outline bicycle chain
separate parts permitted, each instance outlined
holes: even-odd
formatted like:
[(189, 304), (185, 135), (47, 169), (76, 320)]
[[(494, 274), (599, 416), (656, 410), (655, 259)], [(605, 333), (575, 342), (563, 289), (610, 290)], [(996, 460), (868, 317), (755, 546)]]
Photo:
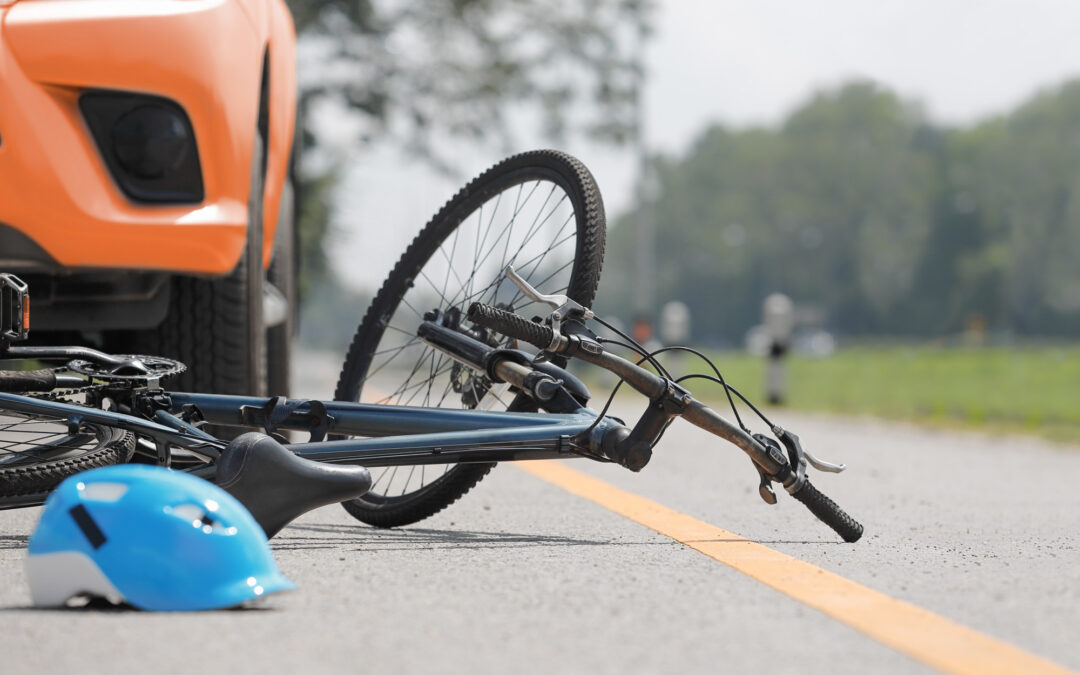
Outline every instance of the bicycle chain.
[[(61, 402), (89, 407), (95, 407), (69, 398), (79, 395), (103, 390), (109, 386), (109, 383), (101, 382), (95, 384), (87, 380), (88, 384), (77, 387), (62, 389), (54, 389), (48, 392), (37, 392), (29, 393), (28, 396), (34, 398)], [(53, 368), (53, 372), (58, 374), (71, 371), (65, 366)]]

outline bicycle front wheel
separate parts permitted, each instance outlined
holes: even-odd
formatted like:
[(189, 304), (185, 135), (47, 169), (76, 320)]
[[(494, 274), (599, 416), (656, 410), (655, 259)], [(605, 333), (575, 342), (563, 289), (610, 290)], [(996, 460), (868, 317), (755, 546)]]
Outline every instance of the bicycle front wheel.
[[(410, 406), (530, 410), (529, 401), (515, 397), (506, 384), (496, 384), (420, 341), (416, 332), (426, 313), (440, 311), (467, 329), (473, 328), (465, 318), (468, 305), (476, 300), (525, 315), (548, 313), (551, 309), (524, 296), (504, 275), (508, 264), (543, 293), (563, 293), (587, 307), (592, 303), (599, 280), (605, 244), (605, 218), (601, 195), (590, 172), (576, 159), (557, 151), (536, 151), (510, 157), (479, 176), (452, 198), (418, 235), (395, 266), (369, 308), (351, 344), (335, 391), (335, 399)], [(493, 463), (390, 467), (374, 471), (371, 491), (363, 497), (343, 504), (350, 514), (368, 524), (387, 528), (414, 523), (438, 512), (467, 492), (491, 470)], [(492, 335), (491, 346), (508, 344)]]

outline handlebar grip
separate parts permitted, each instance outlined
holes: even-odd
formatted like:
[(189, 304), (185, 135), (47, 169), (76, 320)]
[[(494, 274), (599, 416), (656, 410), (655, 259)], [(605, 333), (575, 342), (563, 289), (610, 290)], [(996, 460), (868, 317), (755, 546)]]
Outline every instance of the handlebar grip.
[(791, 495), (801, 502), (819, 519), (840, 535), (845, 542), (852, 543), (860, 539), (863, 533), (863, 526), (844, 511), (833, 501), (814, 487), (810, 482), (806, 481), (800, 489)]
[(14, 371), (0, 370), (0, 391), (13, 393), (20, 392), (36, 392), (49, 391), (56, 387), (56, 376), (53, 370), (47, 369), (41, 369), (30, 371)]
[(547, 349), (552, 343), (554, 336), (554, 331), (549, 327), (531, 322), (516, 314), (491, 306), (475, 302), (470, 305), (467, 314), (468, 319), (479, 325), (492, 329), (507, 336), (527, 342), (542, 350)]

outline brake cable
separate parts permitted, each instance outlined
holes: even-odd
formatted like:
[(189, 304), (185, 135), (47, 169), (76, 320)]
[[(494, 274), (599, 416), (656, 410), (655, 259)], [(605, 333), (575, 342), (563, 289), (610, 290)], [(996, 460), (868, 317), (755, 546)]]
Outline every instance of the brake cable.
[[(739, 426), (747, 433), (752, 433), (750, 429), (744, 424), (731, 395), (733, 393), (752, 409), (758, 416), (772, 427), (771, 423), (764, 416), (752, 403), (736, 389), (726, 382), (715, 363), (704, 354), (694, 349), (683, 346), (669, 346), (648, 353), (648, 357), (671, 351), (684, 351), (695, 355), (705, 361), (717, 376), (716, 378), (702, 374), (695, 374), (685, 375), (673, 381), (677, 384), (687, 379), (696, 378), (706, 379), (719, 384), (723, 387), (731, 408)], [(600, 343), (614, 344), (630, 349), (640, 354), (642, 353), (632, 346), (619, 341), (602, 338), (598, 338)]]
[[(704, 379), (722, 385), (731, 392), (735, 394), (745, 404), (753, 410), (763, 422), (767, 424), (770, 429), (775, 428), (772, 422), (752, 403), (736, 389), (732, 386), (727, 384), (722, 379), (718, 379), (706, 374), (688, 374), (674, 381), (677, 383), (690, 379)], [(743, 426), (741, 420), (739, 422), (745, 432), (750, 433), (750, 431), (747, 427)]]
[(660, 353), (668, 348), (666, 348), (653, 352), (649, 352), (638, 342), (615, 327), (595, 315), (593, 319), (629, 342), (631, 344), (624, 344), (616, 341), (599, 338), (599, 342), (608, 342), (617, 344), (630, 349), (636, 352), (650, 362), (660, 375), (671, 379), (670, 373), (652, 356), (655, 354)]
[[(626, 342), (607, 338), (597, 337), (598, 342), (602, 344), (613, 344), (630, 350), (643, 357), (635, 363), (639, 365), (647, 361), (662, 375), (677, 384), (689, 379), (704, 379), (721, 385), (724, 391), (739, 427), (748, 434), (752, 433), (741, 417), (732, 397), (732, 392), (757, 415), (770, 429), (774, 428), (773, 423), (752, 403), (744, 395), (731, 385), (727, 383), (719, 369), (712, 360), (700, 351), (684, 346), (669, 346), (648, 352), (643, 345), (599, 317), (594, 315), (594, 320), (626, 340)], [(699, 373), (685, 375), (677, 379), (673, 379), (668, 371), (656, 360), (655, 356), (670, 351), (685, 351), (701, 358), (715, 373), (716, 377)], [(625, 380), (620, 377), (594, 422), (579, 435), (583, 435), (592, 431), (606, 414), (612, 403), (615, 396)]]

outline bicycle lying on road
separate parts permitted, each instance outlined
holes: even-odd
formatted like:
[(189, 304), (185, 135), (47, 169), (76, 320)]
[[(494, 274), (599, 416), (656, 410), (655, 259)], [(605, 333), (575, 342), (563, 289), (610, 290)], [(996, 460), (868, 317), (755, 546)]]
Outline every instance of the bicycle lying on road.
[[(27, 288), (16, 277), (1, 274), (0, 358), (33, 369), (0, 371), (0, 509), (38, 505), (65, 476), (100, 465), (132, 461), (173, 467), (214, 481), (241, 499), (271, 537), (293, 518), (317, 506), (339, 502), (357, 519), (382, 528), (410, 524), (438, 512), (470, 490), (499, 461), (584, 457), (641, 471), (668, 425), (678, 416), (734, 444), (749, 456), (760, 476), (759, 494), (769, 504), (777, 503), (771, 483), (778, 483), (848, 542), (858, 541), (864, 528), (807, 481), (807, 467), (836, 472), (844, 467), (819, 460), (802, 447), (799, 437), (762, 417), (773, 437), (751, 433), (739, 417), (731, 393), (750, 403), (724, 381), (719, 371), (674, 378), (654, 357), (627, 337), (606, 339), (591, 331), (589, 321), (603, 322), (589, 309), (599, 281), (605, 238), (604, 207), (592, 176), (580, 162), (560, 152), (540, 151), (511, 157), (481, 175), (451, 199), (410, 245), (371, 304), (351, 344), (332, 401), (168, 391), (161, 383), (184, 369), (183, 363), (162, 356), (106, 354), (86, 347), (17, 346), (27, 333)], [(631, 428), (615, 417), (588, 409), (589, 389), (565, 368), (570, 357), (607, 369), (650, 401), (646, 410)], [(682, 383), (696, 377), (721, 383), (738, 421), (735, 425), (692, 396)], [(637, 352), (637, 363), (610, 352), (612, 346)], [(306, 442), (290, 442), (284, 433), (308, 432)]]

